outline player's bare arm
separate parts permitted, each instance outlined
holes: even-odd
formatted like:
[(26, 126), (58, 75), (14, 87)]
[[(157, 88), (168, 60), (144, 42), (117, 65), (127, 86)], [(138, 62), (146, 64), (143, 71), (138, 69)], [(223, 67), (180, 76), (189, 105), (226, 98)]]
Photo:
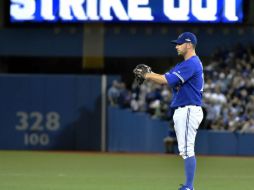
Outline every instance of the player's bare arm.
[(141, 64), (137, 65), (133, 71), (133, 72), (135, 75), (135, 79), (138, 83), (140, 85), (146, 80), (150, 80), (156, 83), (161, 84), (167, 84), (167, 81), (164, 75), (159, 74), (152, 72), (152, 69), (148, 66), (144, 64)]
[(167, 81), (164, 75), (159, 74), (155, 73), (151, 72), (153, 73), (146, 73), (145, 78), (146, 80), (150, 80), (159, 84), (167, 84)]

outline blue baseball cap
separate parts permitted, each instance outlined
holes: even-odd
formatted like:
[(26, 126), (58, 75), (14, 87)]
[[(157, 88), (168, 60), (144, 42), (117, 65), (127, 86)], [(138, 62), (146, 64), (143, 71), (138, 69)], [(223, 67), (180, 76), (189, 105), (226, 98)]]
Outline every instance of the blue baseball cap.
[(180, 45), (184, 43), (191, 43), (195, 45), (197, 44), (197, 39), (195, 35), (196, 34), (194, 34), (190, 32), (185, 32), (180, 35), (179, 36), (176, 40), (172, 40), (171, 43)]

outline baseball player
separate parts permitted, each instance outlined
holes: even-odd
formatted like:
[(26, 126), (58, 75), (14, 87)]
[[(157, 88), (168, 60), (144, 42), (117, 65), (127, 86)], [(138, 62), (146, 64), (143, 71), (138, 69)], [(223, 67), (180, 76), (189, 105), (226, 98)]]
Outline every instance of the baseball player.
[(171, 43), (175, 44), (178, 55), (183, 56), (184, 60), (176, 65), (168, 72), (162, 75), (152, 72), (151, 69), (144, 69), (136, 67), (134, 71), (135, 76), (145, 80), (150, 80), (160, 84), (168, 84), (172, 88), (173, 94), (171, 105), (171, 108), (175, 110), (173, 116), (174, 126), (178, 143), (178, 147), (180, 154), (184, 160), (186, 181), (185, 184), (180, 186), (179, 190), (194, 190), (193, 185), (196, 167), (196, 159), (194, 150), (195, 140), (198, 128), (203, 118), (203, 112), (201, 107), (202, 101), (202, 95), (204, 83), (202, 62), (196, 54), (195, 50), (197, 43), (197, 38), (193, 33), (185, 32), (180, 35), (176, 40), (171, 41)]

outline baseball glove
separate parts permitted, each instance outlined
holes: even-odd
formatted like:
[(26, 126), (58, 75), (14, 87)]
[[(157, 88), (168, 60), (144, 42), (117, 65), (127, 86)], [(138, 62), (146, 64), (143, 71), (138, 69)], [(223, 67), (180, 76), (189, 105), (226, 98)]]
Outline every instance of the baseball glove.
[(144, 64), (140, 64), (138, 65), (137, 65), (133, 71), (133, 72), (135, 76), (135, 81), (137, 81), (138, 85), (141, 85), (145, 80), (145, 76), (147, 73), (151, 73), (152, 72), (151, 67), (148, 66)]

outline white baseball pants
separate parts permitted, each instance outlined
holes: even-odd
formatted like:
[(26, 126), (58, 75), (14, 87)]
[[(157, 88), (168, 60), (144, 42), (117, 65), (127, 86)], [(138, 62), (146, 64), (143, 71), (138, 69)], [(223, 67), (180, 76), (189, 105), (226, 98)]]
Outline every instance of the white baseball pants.
[(190, 105), (188, 106), (180, 107), (176, 109), (173, 116), (174, 124), (174, 128), (175, 130), (178, 143), (179, 154), (185, 159), (189, 157), (191, 157), (195, 155), (194, 148), (195, 144), (195, 140), (197, 132), (197, 130), (203, 118), (203, 112), (201, 106)]

